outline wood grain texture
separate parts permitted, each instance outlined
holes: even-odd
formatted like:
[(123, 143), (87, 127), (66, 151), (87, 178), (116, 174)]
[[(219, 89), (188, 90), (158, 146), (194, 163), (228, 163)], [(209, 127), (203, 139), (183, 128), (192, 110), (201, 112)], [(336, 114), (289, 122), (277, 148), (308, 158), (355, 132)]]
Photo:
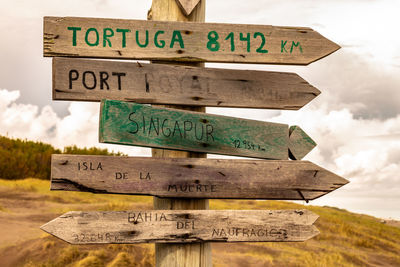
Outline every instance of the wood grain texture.
[[(249, 157), (269, 159), (287, 159), (289, 148), (289, 132), (288, 125), (216, 115), (173, 109), (151, 107), (146, 105), (113, 100), (102, 100), (100, 111), (99, 142), (171, 149)], [(310, 142), (311, 138), (304, 136), (295, 140), (295, 146), (308, 147), (302, 146), (302, 142)]]
[(158, 108), (140, 104), (111, 100), (103, 100), (101, 103), (99, 133), (99, 142), (121, 144), (183, 150), (231, 155), (275, 159), (288, 159), (288, 140), (289, 134), (288, 125), (236, 118), (174, 109)]
[[(212, 259), (211, 244), (206, 241), (201, 243), (165, 244), (159, 243), (155, 244), (155, 249), (156, 267), (185, 266), (212, 267)], [(205, 10), (206, 0), (201, 0), (200, 2), (189, 16), (185, 16), (182, 11), (174, 0), (153, 0), (151, 8), (148, 13), (148, 20), (165, 21), (186, 21), (205, 22)], [(190, 209), (209, 209), (209, 199), (187, 199), (163, 198), (153, 197), (154, 209), (181, 210)], [(156, 158), (163, 157), (168, 157), (177, 158), (186, 157), (205, 158), (207, 154), (203, 153), (159, 149), (152, 149), (152, 156)], [(195, 106), (172, 106), (178, 108), (201, 112), (205, 112), (205, 107)], [(187, 66), (204, 67), (204, 63), (190, 62), (180, 63), (178, 60), (173, 63)], [(171, 62), (163, 61), (164, 64), (171, 64)]]
[(291, 126), (289, 129), (289, 157), (294, 160), (299, 160), (301, 159), (311, 151), (317, 145), (314, 140), (313, 140), (298, 126)]
[(71, 244), (98, 244), (117, 243), (121, 244), (154, 242), (159, 243), (188, 243), (209, 241), (220, 242), (259, 242), (272, 241), (276, 242), (293, 241), (304, 241), (316, 236), (319, 232), (313, 224), (319, 216), (307, 210), (228, 210), (224, 211), (218, 210), (189, 210), (179, 211), (157, 210), (143, 211), (95, 212), (83, 212), (71, 211), (42, 226), (41, 229)]
[(181, 9), (183, 14), (184, 13), (187, 16), (189, 16), (197, 5), (199, 4), (200, 0), (176, 0), (177, 3)]
[(319, 95), (320, 91), (308, 83), (295, 73), (274, 72), (245, 70), (235, 70), (154, 64), (135, 63), (67, 58), (53, 58), (53, 99), (58, 100), (97, 101), (104, 99), (120, 100), (146, 104), (168, 104), (198, 106), (234, 107), (249, 108), (267, 108), (272, 109), (295, 110), (299, 109)]
[(44, 17), (44, 56), (82, 57), (99, 58), (132, 59), (201, 62), (221, 62), (244, 63), (279, 64), (307, 65), (324, 57), (341, 48), (310, 28), (300, 27), (285, 27), (237, 24), (199, 23), (156, 21), (152, 10), (153, 21), (68, 17)]
[(158, 158), (69, 155), (59, 154), (61, 155), (52, 155), (51, 170), (51, 190), (83, 191), (87, 192), (144, 195), (150, 195), (160, 197), (191, 198), (222, 198), (251, 199), (304, 200), (312, 200), (328, 193), (348, 183), (347, 180), (308, 161), (283, 161), (212, 159), (188, 158)]

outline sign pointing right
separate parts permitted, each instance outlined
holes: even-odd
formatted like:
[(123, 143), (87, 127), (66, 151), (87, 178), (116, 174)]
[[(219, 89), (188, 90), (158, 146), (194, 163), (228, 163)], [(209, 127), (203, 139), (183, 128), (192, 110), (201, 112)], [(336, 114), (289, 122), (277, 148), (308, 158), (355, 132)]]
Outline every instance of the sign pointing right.
[(200, 158), (173, 158), (125, 157), (82, 155), (62, 155), (52, 155), (51, 170), (51, 190), (59, 190), (89, 192), (96, 193), (150, 195), (160, 197), (199, 198), (273, 199), (284, 200), (312, 200), (328, 193), (348, 183), (347, 180), (327, 170), (307, 161), (277, 160), (204, 159)]
[(288, 159), (290, 150), (290, 158), (300, 160), (316, 146), (315, 142), (297, 126), (290, 132), (287, 124), (283, 124), (252, 120), (173, 109), (151, 107), (146, 105), (113, 100), (102, 100), (101, 105), (99, 131), (99, 142), (181, 150), (268, 159)]
[(111, 99), (146, 104), (171, 104), (176, 105), (257, 108), (296, 110), (302, 107), (320, 94), (319, 90), (294, 73), (210, 68), (203, 68), (183, 66), (160, 64), (150, 64), (131, 62), (126, 62), (69, 58), (57, 58), (53, 58), (53, 99), (58, 100), (98, 101), (104, 99)]
[(44, 56), (84, 57), (99, 58), (158, 60), (198, 62), (254, 63), (265, 64), (283, 64), (306, 65), (318, 60), (338, 50), (340, 46), (324, 37), (313, 29), (304, 27), (284, 27), (265, 25), (255, 25), (235, 24), (156, 21), (63, 17), (44, 17), (44, 35), (43, 46)]

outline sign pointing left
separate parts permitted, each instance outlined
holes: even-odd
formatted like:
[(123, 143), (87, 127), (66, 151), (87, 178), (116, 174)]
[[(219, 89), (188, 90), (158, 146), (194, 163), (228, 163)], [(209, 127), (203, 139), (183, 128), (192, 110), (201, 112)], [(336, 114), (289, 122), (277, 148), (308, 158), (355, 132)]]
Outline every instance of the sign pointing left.
[(93, 212), (79, 212), (75, 211), (69, 212), (57, 218), (42, 226), (41, 229), (71, 244), (95, 244), (118, 243), (122, 244), (135, 243), (183, 243), (188, 243), (209, 241), (224, 242), (296, 241), (304, 241), (315, 236), (320, 233), (313, 224), (319, 216), (307, 210), (214, 210), (150, 210), (146, 211)]
[(103, 100), (101, 103), (99, 133), (99, 142), (181, 150), (239, 156), (270, 159), (288, 159), (289, 151), (294, 151), (298, 153), (290, 153), (292, 159), (300, 159), (315, 147), (316, 143), (297, 126), (290, 136), (288, 125), (275, 123), (252, 120), (187, 111), (173, 109), (157, 108), (145, 105), (112, 100)]

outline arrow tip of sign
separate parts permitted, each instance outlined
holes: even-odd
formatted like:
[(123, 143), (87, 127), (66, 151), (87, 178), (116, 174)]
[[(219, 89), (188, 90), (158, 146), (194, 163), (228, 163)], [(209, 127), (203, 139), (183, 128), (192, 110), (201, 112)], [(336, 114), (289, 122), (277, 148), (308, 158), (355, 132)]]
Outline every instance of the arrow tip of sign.
[(193, 11), (196, 6), (198, 5), (201, 0), (176, 0), (176, 1), (178, 5), (181, 9), (185, 16), (189, 16)]
[(54, 220), (51, 221), (41, 226), (40, 225), (40, 229), (48, 234), (55, 236), (53, 232), (54, 228), (53, 230), (53, 222)]
[(312, 150), (317, 144), (298, 126), (291, 126), (289, 130), (289, 157), (293, 160), (300, 160)]
[(326, 57), (332, 54), (342, 48), (341, 47), (341, 46), (336, 43), (332, 41), (328, 40), (328, 41), (325, 47), (326, 47), (327, 50), (326, 51), (322, 56), (318, 56), (313, 59), (306, 64), (307, 65), (317, 61)]
[(305, 234), (302, 239), (298, 240), (299, 241), (305, 241), (310, 239), (318, 235), (320, 232), (314, 224), (319, 217), (320, 216), (313, 212), (308, 210), (303, 209), (301, 210), (294, 210), (295, 214), (299, 216), (299, 220), (304, 220), (306, 221), (302, 221), (309, 227), (304, 228), (308, 230), (303, 234)]
[(304, 209), (300, 209), (302, 210), (295, 210), (294, 212), (297, 214), (301, 216), (305, 216), (307, 218), (308, 224), (312, 225), (313, 224), (314, 224), (319, 217), (320, 216), (311, 211)]
[(49, 223), (47, 223), (45, 224), (41, 226), (40, 225), (40, 229), (48, 233), (49, 233), (47, 230), (47, 224)]
[(69, 218), (74, 216), (76, 212), (72, 211), (70, 211), (46, 223), (41, 226), (40, 227), (41, 230), (55, 237), (59, 238), (64, 241), (70, 244), (79, 244), (74, 242), (72, 241), (74, 240), (69, 240), (69, 239), (65, 237), (65, 234), (66, 230), (63, 224), (63, 220), (61, 219)]
[(320, 234), (320, 232), (316, 226), (314, 225), (312, 225), (311, 236), (308, 238), (311, 239)]
[(337, 189), (349, 183), (350, 181), (336, 174), (332, 173), (334, 178), (333, 183), (334, 181), (333, 186), (334, 186), (338, 187), (335, 189)]

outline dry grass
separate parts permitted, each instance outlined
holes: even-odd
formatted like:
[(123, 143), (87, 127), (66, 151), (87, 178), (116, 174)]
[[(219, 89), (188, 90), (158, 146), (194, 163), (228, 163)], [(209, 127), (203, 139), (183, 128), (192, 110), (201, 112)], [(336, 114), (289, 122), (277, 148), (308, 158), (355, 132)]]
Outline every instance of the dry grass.
[[(310, 241), (295, 243), (247, 243), (213, 244), (213, 266), (354, 266), (400, 266), (400, 228), (391, 226), (383, 223), (378, 219), (370, 216), (351, 213), (345, 210), (329, 207), (307, 206), (289, 202), (278, 201), (230, 200), (210, 200), (210, 209), (301, 209), (305, 208), (317, 213), (320, 217), (316, 224), (322, 233)], [(107, 245), (85, 246), (72, 246), (47, 235), (0, 251), (0, 257), (6, 253), (21, 253), (19, 264), (13, 266), (38, 266), (47, 267), (70, 266), (82, 267), (87, 266), (105, 266), (112, 267), (135, 266), (152, 266), (154, 262), (154, 246), (146, 244), (140, 245)], [(74, 192), (49, 191), (49, 182), (35, 179), (27, 179), (18, 181), (10, 181), (0, 180), (0, 187), (5, 187), (18, 192), (29, 192), (43, 197), (45, 201), (51, 203), (51, 212), (59, 214), (77, 208), (97, 210), (119, 210), (151, 208), (152, 198), (141, 196), (108, 195)], [(6, 209), (0, 205), (0, 211)]]
[[(370, 216), (351, 213), (345, 210), (329, 207), (307, 206), (282, 201), (214, 200), (210, 204), (211, 209), (282, 209), (305, 208), (314, 212), (320, 216), (316, 224), (321, 233), (313, 239), (305, 242), (297, 243), (248, 243), (246, 251), (231, 250), (227, 249), (220, 257), (225, 262), (230, 262), (236, 258), (238, 262), (244, 263), (242, 258), (259, 258), (264, 261), (258, 266), (383, 266), (400, 266), (400, 228), (389, 226), (381, 222), (381, 220)], [(229, 266), (223, 264), (220, 259), (214, 259), (216, 266)]]
[[(149, 245), (103, 245), (105, 246), (97, 245), (72, 246), (49, 236), (47, 236), (32, 243), (28, 242), (24, 245), (31, 251), (35, 250), (40, 253), (31, 253), (30, 260), (25, 262), (22, 260), (20, 264), (14, 266), (32, 267), (36, 266), (45, 267), (116, 267), (141, 266), (154, 266), (154, 249)], [(44, 246), (41, 251), (37, 248), (41, 244), (48, 244), (52, 244), (50, 247)]]
[[(109, 210), (116, 210), (114, 211), (132, 209), (136, 204), (140, 203), (144, 205), (152, 205), (152, 198), (147, 196), (116, 195), (100, 194), (95, 194), (84, 192), (50, 191), (50, 183), (49, 181), (32, 178), (21, 180), (4, 180), (0, 179), (0, 186), (4, 186), (9, 188), (18, 192), (34, 192), (47, 197), (46, 201), (65, 204), (92, 204), (96, 210), (106, 211)], [(57, 208), (51, 211), (53, 212), (58, 213), (63, 213), (71, 210), (75, 206), (64, 206), (61, 208)]]

